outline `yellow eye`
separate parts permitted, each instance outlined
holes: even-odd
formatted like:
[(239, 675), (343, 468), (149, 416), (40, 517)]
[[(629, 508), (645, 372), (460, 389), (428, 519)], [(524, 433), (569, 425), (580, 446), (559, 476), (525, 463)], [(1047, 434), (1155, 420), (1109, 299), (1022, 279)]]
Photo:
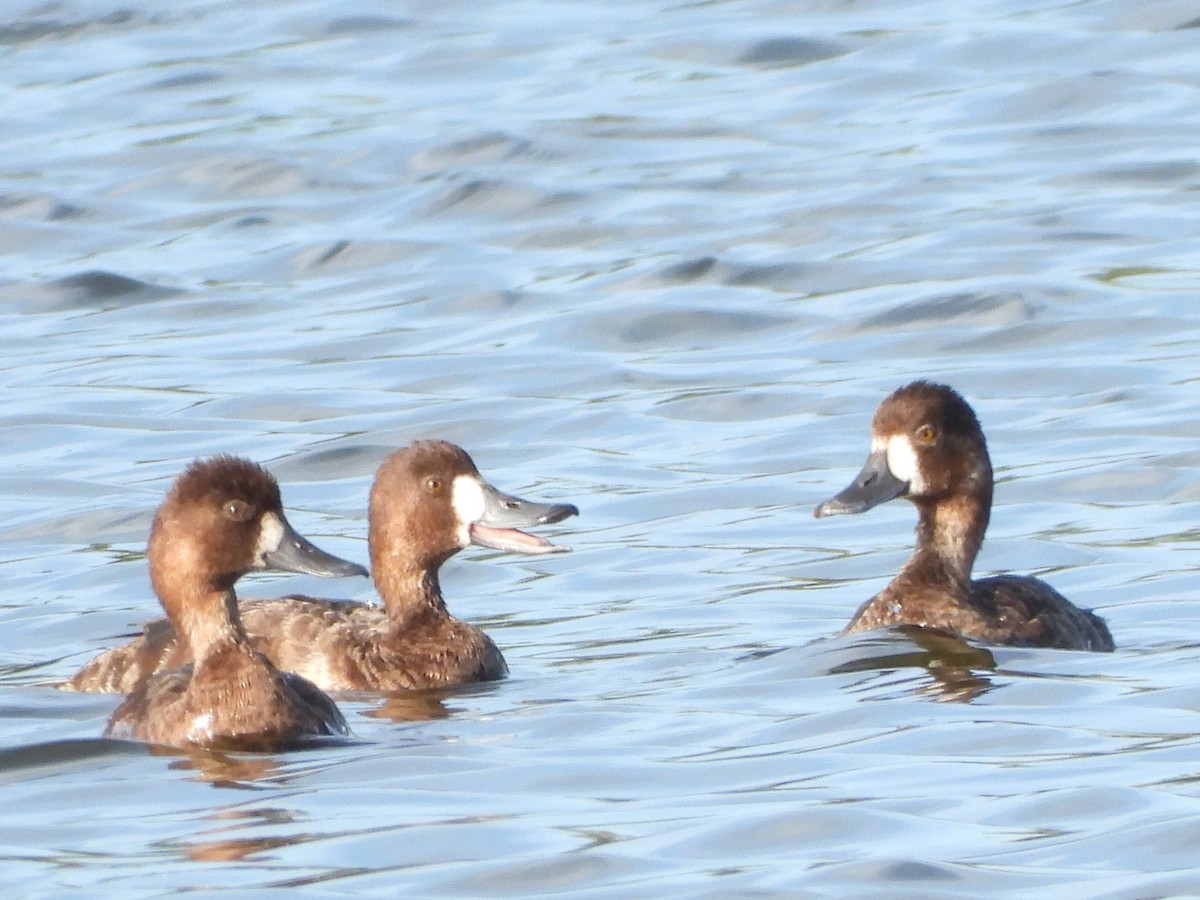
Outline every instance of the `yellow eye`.
[(439, 493), (443, 487), (443, 482), (440, 478), (432, 477), (426, 480), (425, 485), (426, 490), (430, 493), (435, 494)]
[(921, 426), (916, 430), (915, 435), (918, 440), (923, 443), (928, 444), (932, 443), (936, 440), (937, 432), (932, 426), (926, 424)]
[(253, 517), (255, 510), (253, 505), (242, 500), (229, 500), (224, 503), (222, 510), (226, 517), (236, 522), (244, 522)]

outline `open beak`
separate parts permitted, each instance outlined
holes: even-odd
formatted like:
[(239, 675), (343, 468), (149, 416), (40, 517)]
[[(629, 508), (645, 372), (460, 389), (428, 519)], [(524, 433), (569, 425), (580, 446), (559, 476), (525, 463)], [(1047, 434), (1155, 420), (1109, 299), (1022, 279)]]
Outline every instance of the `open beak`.
[(578, 514), (578, 508), (571, 504), (549, 504), (532, 502), (502, 493), (484, 481), (481, 485), (485, 504), (483, 515), (468, 527), (472, 544), (500, 550), (525, 554), (542, 554), (568, 552), (571, 548), (552, 544), (539, 537), (525, 533), (517, 528), (556, 523)]
[(818, 518), (842, 514), (857, 514), (903, 495), (909, 490), (909, 484), (896, 478), (888, 468), (886, 447), (872, 451), (862, 469), (849, 486), (833, 497), (814, 508), (814, 516)]

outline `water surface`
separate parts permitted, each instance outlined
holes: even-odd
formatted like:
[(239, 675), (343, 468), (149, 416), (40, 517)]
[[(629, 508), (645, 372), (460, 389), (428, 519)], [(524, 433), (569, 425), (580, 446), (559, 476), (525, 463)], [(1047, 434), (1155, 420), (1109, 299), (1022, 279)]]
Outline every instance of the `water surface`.
[[(0, 93), (0, 358), (6, 467), (0, 475), (0, 776), (6, 800), (0, 847), (8, 890), (29, 897), (305, 886), (311, 893), (424, 896), (1070, 896), (1147, 897), (1200, 891), (1200, 740), (1196, 407), (1200, 239), (1200, 6), (1186, 2), (715, 2), (332, 3), (199, 0), (137, 6), (72, 0), (19, 5), (0, 15), (0, 47), (9, 89)], [(280, 477), (292, 524), (334, 553), (366, 561), (366, 496), (378, 460), (408, 440), (433, 435), (463, 444), (494, 484), (525, 496), (577, 502), (583, 514), (549, 531), (574, 553), (526, 560), (471, 548), (448, 564), (442, 580), (453, 611), (487, 629), (509, 658), (510, 680), (445, 696), (342, 697), (354, 740), (305, 752), (227, 757), (172, 755), (98, 738), (116, 698), (60, 693), (50, 687), (157, 612), (141, 556), (151, 516), (169, 482), (194, 456), (235, 451), (265, 463)], [(914, 512), (903, 503), (819, 523), (809, 513), (859, 469), (878, 400), (915, 376), (948, 381), (971, 399), (986, 429), (1000, 485), (979, 572), (1032, 571), (1107, 618), (1120, 649), (1112, 655), (934, 645), (917, 634), (836, 635), (908, 554)], [(253, 576), (241, 593), (373, 597), (367, 582)]]

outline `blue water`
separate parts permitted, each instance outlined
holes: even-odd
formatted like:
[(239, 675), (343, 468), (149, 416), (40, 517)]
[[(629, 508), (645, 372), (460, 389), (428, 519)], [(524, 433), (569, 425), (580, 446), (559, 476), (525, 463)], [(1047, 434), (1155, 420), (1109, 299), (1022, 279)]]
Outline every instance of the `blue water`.
[[(645, 2), (387, 3), (68, 0), (10, 5), (0, 15), (0, 368), (5, 468), (0, 473), (0, 875), (11, 895), (62, 897), (301, 886), (307, 893), (394, 896), (1093, 896), (1132, 898), (1200, 892), (1200, 612), (1196, 410), (1200, 332), (1200, 4), (1189, 2)], [(579, 504), (582, 515), (550, 530), (573, 554), (529, 559), (468, 548), (443, 573), (450, 609), (486, 629), (507, 654), (511, 679), (442, 696), (340, 697), (354, 740), (306, 752), (220, 757), (166, 754), (98, 737), (116, 698), (63, 693), (52, 686), (158, 611), (141, 556), (153, 509), (192, 457), (230, 451), (258, 459), (279, 477), (292, 524), (331, 552), (366, 562), (366, 496), (379, 459), (418, 436), (459, 442), (501, 490)], [(1004, 649), (946, 654), (903, 634), (836, 635), (908, 555), (914, 513), (905, 503), (818, 523), (810, 509), (848, 482), (866, 455), (870, 415), (884, 394), (918, 376), (949, 382), (971, 400), (986, 430), (1000, 484), (978, 572), (1031, 571), (1107, 618), (1119, 648), (1114, 655)], [(367, 582), (253, 576), (241, 594), (373, 597)]]

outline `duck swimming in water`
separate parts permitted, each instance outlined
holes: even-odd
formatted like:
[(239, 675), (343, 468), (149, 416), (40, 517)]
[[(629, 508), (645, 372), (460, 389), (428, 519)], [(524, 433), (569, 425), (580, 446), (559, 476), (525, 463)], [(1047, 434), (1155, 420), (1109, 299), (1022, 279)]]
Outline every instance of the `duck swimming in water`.
[[(392, 453), (378, 468), (370, 498), (369, 535), (373, 579), (384, 605), (293, 596), (272, 600), (251, 600), (241, 603), (241, 616), (254, 644), (282, 669), (298, 673), (325, 690), (391, 690), (448, 687), (501, 678), (508, 672), (502, 653), (485, 633), (449, 614), (439, 586), (438, 569), (453, 555), (470, 544), (525, 554), (559, 553), (567, 550), (517, 528), (558, 522), (579, 512), (574, 505), (536, 503), (501, 493), (483, 479), (470, 457), (458, 445), (426, 439)], [(68, 684), (78, 691), (128, 691), (157, 671), (187, 662), (188, 646), (177, 638), (178, 629), (168, 620), (149, 622), (143, 635), (92, 660)]]
[(328, 576), (366, 573), (361, 567), (324, 553), (292, 530), (283, 513), (278, 485), (267, 471), (243, 458), (224, 456), (193, 463), (175, 483), (155, 515), (147, 550), (152, 585), (168, 617), (189, 648), (189, 665), (145, 678), (114, 711), (105, 730), (107, 736), (142, 740), (158, 744), (236, 749), (275, 749), (312, 736), (346, 733), (346, 723), (331, 699), (304, 678), (280, 670), (248, 640), (240, 619), (233, 584), (249, 570), (278, 569)]
[(993, 491), (993, 473), (982, 429), (971, 407), (951, 387), (918, 380), (895, 391), (881, 403), (873, 418), (870, 456), (859, 474), (845, 490), (815, 508), (815, 517), (860, 513), (898, 497), (911, 501), (918, 509), (917, 541), (912, 556), (888, 586), (860, 608), (845, 631), (854, 632), (895, 625), (921, 626), (997, 644), (1102, 651), (1115, 649), (1104, 619), (1078, 608), (1042, 580), (1030, 576), (1002, 575), (973, 580), (970, 573), (989, 521)]

